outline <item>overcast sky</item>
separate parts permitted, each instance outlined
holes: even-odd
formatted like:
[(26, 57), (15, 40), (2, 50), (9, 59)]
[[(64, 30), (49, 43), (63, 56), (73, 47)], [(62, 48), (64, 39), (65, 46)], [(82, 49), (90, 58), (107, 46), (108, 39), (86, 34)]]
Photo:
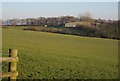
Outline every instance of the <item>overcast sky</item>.
[(94, 19), (95, 18), (112, 19), (118, 19), (118, 3), (116, 2), (2, 2), (2, 17), (3, 19), (20, 18), (37, 17), (43, 16), (44, 17), (58, 16), (69, 15), (76, 16), (76, 17), (80, 14), (86, 12), (86, 11), (91, 13)]

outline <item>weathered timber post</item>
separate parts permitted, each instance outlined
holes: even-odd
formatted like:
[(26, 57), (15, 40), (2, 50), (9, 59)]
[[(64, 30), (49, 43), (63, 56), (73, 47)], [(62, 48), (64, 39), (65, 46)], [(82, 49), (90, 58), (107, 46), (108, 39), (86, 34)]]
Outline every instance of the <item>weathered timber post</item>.
[[(16, 77), (18, 76), (17, 67), (17, 61), (12, 61), (14, 62), (9, 62), (8, 72), (13, 72), (13, 73), (17, 72), (16, 76), (11, 76), (7, 79), (10, 81), (16, 81)], [(10, 49), (9, 50), (9, 57), (17, 58), (17, 49), (12, 49), (14, 50)]]

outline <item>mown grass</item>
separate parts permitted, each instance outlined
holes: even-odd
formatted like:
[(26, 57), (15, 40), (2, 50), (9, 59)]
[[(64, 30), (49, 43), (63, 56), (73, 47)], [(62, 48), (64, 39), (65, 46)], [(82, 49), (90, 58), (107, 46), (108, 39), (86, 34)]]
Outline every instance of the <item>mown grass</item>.
[[(19, 75), (18, 78), (23, 79), (105, 79), (114, 79), (118, 77), (118, 41), (116, 40), (108, 39), (94, 38), (75, 36), (69, 35), (57, 34), (42, 32), (29, 31), (21, 30), (20, 28), (16, 28), (12, 27), (14, 28), (3, 28), (2, 33), (3, 31), (3, 52), (6, 52), (9, 48), (18, 49), (18, 55), (19, 59), (18, 66)], [(4, 69), (5, 71), (7, 67), (4, 67), (7, 65), (3, 65)]]

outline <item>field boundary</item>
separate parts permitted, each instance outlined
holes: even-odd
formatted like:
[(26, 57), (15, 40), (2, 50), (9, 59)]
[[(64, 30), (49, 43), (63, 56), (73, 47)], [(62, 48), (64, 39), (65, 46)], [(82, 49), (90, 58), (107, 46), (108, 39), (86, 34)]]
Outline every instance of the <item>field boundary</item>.
[(18, 60), (17, 53), (17, 49), (9, 49), (8, 53), (9, 51), (9, 57), (0, 57), (0, 62), (8, 62), (9, 63), (8, 66), (8, 72), (4, 73), (6, 72), (1, 73), (0, 76), (0, 77), (4, 78), (7, 77), (8, 79), (8, 81), (12, 81), (12, 80), (16, 81), (17, 75), (18, 77), (17, 64)]

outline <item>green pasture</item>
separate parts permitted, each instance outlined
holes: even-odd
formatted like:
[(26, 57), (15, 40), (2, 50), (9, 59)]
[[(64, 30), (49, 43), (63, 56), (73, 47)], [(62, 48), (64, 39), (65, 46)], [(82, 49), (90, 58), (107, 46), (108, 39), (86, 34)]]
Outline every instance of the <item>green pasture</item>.
[[(3, 56), (6, 56), (4, 55), (8, 50), (9, 48), (16, 49), (18, 49), (18, 55), (19, 59), (18, 66), (17, 71), (18, 69), (19, 74), (18, 78), (21, 79), (114, 79), (118, 77), (118, 40), (106, 39), (98, 38), (94, 38), (77, 36), (60, 34), (42, 32), (30, 31), (20, 30), (24, 27), (18, 28), (20, 27), (16, 27), (9, 28), (11, 27), (7, 28), (3, 28), (2, 31), (2, 46)], [(7, 72), (7, 68), (6, 64), (3, 64), (3, 70)]]

